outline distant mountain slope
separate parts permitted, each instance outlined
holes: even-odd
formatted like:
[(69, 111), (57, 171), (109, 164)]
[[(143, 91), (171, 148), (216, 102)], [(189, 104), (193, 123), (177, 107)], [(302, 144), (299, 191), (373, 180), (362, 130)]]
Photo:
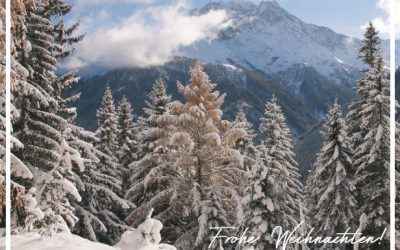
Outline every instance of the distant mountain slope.
[(310, 170), (317, 157), (317, 154), (320, 150), (322, 146), (323, 142), (321, 135), (321, 133), (323, 122), (321, 121), (313, 126), (300, 137), (295, 145), (295, 149), (296, 159), (299, 165), (299, 169), (302, 174), (301, 181), (305, 183), (308, 175), (308, 171)]
[[(300, 134), (307, 130), (308, 127), (317, 121), (313, 114), (309, 112), (303, 101), (298, 97), (292, 94), (286, 86), (279, 82), (258, 71), (235, 68), (234, 70), (222, 65), (215, 65), (207, 64), (204, 68), (213, 82), (217, 83), (217, 90), (227, 94), (223, 108), (224, 114), (227, 119), (233, 119), (239, 107), (243, 106), (249, 116), (249, 118), (255, 125), (259, 125), (259, 119), (263, 113), (265, 102), (271, 99), (273, 93), (277, 96), (284, 111), (287, 114), (290, 125), (296, 134)], [(78, 108), (78, 116), (76, 122), (80, 125), (92, 130), (96, 129), (96, 109), (99, 107), (106, 83), (109, 84), (116, 100), (120, 100), (123, 95), (126, 95), (133, 104), (136, 115), (141, 115), (144, 104), (145, 98), (156, 78), (162, 77), (166, 80), (168, 87), (168, 92), (171, 93), (174, 99), (181, 100), (181, 96), (177, 93), (176, 82), (178, 80), (185, 84), (189, 79), (189, 67), (194, 64), (195, 60), (183, 58), (180, 58), (163, 66), (144, 68), (117, 69), (99, 76), (95, 76), (87, 79), (83, 79), (68, 92), (73, 93), (81, 92), (81, 97), (76, 104)]]
[[(308, 156), (314, 155), (320, 147), (310, 147), (304, 143), (303, 138), (308, 136), (307, 132), (320, 122), (321, 114), (325, 114), (329, 106), (336, 98), (346, 107), (353, 93), (350, 87), (338, 86), (319, 74), (316, 70), (310, 67), (305, 68), (304, 77), (301, 78), (300, 89), (301, 94), (297, 94), (278, 79), (273, 78), (258, 70), (242, 68), (227, 64), (222, 65), (206, 64), (205, 69), (212, 82), (217, 83), (217, 90), (227, 94), (222, 108), (226, 119), (233, 120), (238, 108), (243, 107), (249, 119), (254, 125), (255, 130), (258, 130), (260, 119), (263, 115), (265, 102), (271, 100), (272, 94), (276, 96), (286, 116), (289, 125), (293, 132), (295, 141), (303, 142), (298, 150), (300, 161), (304, 158), (305, 166), (310, 165), (309, 159), (314, 159)], [(181, 95), (177, 93), (176, 81), (180, 81), (184, 84), (188, 82), (190, 66), (194, 64), (196, 60), (185, 58), (177, 58), (163, 66), (144, 68), (130, 68), (113, 70), (101, 75), (83, 79), (65, 94), (81, 92), (81, 97), (76, 104), (78, 109), (77, 124), (91, 130), (96, 130), (96, 110), (100, 105), (106, 84), (110, 84), (115, 100), (120, 100), (124, 94), (133, 103), (135, 115), (141, 116), (147, 94), (156, 78), (163, 77), (168, 85), (168, 92), (176, 99), (181, 100)], [(320, 146), (318, 139), (315, 144)], [(304, 173), (309, 168), (305, 167)]]
[(353, 86), (347, 85), (339, 85), (323, 76), (312, 67), (304, 64), (302, 65), (294, 65), (284, 72), (280, 72), (280, 73), (274, 76), (288, 86), (294, 94), (300, 97), (304, 101), (310, 112), (319, 118), (323, 117), (329, 108), (329, 105), (333, 103), (336, 98), (343, 103), (349, 103), (354, 94)]

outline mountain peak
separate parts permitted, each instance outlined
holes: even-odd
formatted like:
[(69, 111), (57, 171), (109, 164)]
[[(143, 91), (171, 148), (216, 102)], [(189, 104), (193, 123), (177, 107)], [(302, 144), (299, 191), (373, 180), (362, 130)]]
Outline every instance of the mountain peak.
[(259, 10), (263, 10), (271, 8), (281, 8), (279, 4), (274, 0), (265, 0), (261, 1), (257, 4), (255, 1), (247, 0), (230, 0), (226, 1), (211, 1), (206, 4), (202, 9), (203, 10), (218, 9), (223, 9), (239, 11), (247, 11), (254, 10), (252, 11)]
[(227, 1), (211, 1), (207, 3), (204, 7), (200, 9), (200, 12), (206, 12), (213, 9), (221, 9), (237, 11), (248, 11), (253, 10), (258, 6), (252, 1), (231, 0)]
[(276, 75), (289, 69), (292, 73), (295, 69), (290, 66), (304, 64), (305, 62), (325, 77), (339, 84), (348, 84), (353, 85), (357, 81), (362, 64), (358, 59), (358, 48), (361, 42), (359, 39), (346, 36), (335, 32), (328, 28), (304, 22), (286, 10), (273, 0), (256, 1), (246, 0), (212, 1), (196, 12), (204, 13), (214, 9), (221, 9), (226, 11), (231, 20), (232, 25), (220, 32), (217, 39), (211, 40), (201, 40), (190, 46), (181, 48), (179, 55), (191, 58), (197, 58), (207, 63), (225, 63), (241, 65), (242, 67), (255, 68), (271, 75)]

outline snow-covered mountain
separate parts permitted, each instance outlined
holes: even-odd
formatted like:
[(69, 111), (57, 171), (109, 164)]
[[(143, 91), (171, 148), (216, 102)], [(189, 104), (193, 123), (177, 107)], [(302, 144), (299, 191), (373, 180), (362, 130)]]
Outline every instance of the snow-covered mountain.
[[(337, 97), (345, 112), (354, 94), (354, 86), (361, 77), (362, 64), (358, 58), (358, 49), (362, 40), (336, 33), (328, 28), (305, 23), (282, 8), (274, 1), (265, 1), (258, 4), (245, 0), (233, 0), (229, 2), (212, 2), (198, 10), (194, 10), (193, 14), (206, 12), (212, 9), (224, 9), (230, 15), (233, 25), (220, 33), (217, 39), (200, 41), (194, 45), (184, 48), (169, 62), (163, 65), (143, 68), (139, 67), (115, 69), (92, 77), (85, 77), (69, 91), (71, 95), (81, 92), (81, 98), (75, 103), (78, 108), (77, 124), (91, 130), (96, 129), (96, 110), (100, 105), (106, 84), (110, 85), (114, 98), (118, 101), (125, 94), (135, 107), (135, 114), (141, 116), (146, 96), (155, 80), (161, 76), (166, 80), (168, 91), (174, 99), (182, 98), (177, 92), (176, 81), (189, 82), (189, 68), (198, 58), (205, 63), (205, 70), (213, 82), (217, 83), (217, 90), (227, 94), (223, 107), (224, 119), (232, 120), (239, 108), (243, 108), (249, 120), (257, 130), (266, 102), (270, 100), (273, 94), (277, 97), (293, 133), (296, 144), (297, 160), (302, 167), (303, 181), (322, 144), (320, 132), (321, 121)], [(382, 47), (386, 55), (388, 54), (389, 42), (382, 40)]]
[[(182, 48), (180, 54), (187, 57), (196, 58), (208, 63), (227, 63), (256, 68), (268, 74), (278, 76), (288, 85), (296, 86), (298, 79), (289, 77), (298, 74), (296, 71), (303, 71), (302, 66), (310, 66), (316, 69), (320, 74), (337, 83), (354, 85), (360, 77), (360, 70), (363, 66), (357, 57), (359, 48), (361, 43), (360, 39), (336, 33), (328, 28), (306, 23), (285, 10), (276, 1), (263, 1), (258, 4), (245, 0), (234, 0), (226, 2), (211, 2), (195, 12), (203, 13), (213, 9), (222, 9), (227, 12), (232, 22), (232, 26), (221, 32), (216, 40), (202, 40), (188, 47)], [(382, 40), (382, 46), (388, 59), (389, 41)]]

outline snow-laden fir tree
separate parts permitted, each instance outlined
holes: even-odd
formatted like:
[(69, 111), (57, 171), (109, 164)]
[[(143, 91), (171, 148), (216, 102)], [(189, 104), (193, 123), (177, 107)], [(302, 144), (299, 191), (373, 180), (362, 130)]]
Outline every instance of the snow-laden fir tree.
[[(342, 115), (341, 107), (335, 102), (333, 106), (329, 111), (325, 119), (323, 135), (324, 141), (323, 146), (308, 178), (306, 187), (307, 197), (307, 205), (312, 226), (315, 230), (315, 234), (325, 237), (336, 237), (338, 233), (345, 232), (348, 228), (351, 232), (355, 231), (358, 222), (357, 205), (355, 197), (355, 189), (353, 176), (351, 175), (352, 161), (352, 152), (350, 140), (347, 131), (347, 127)], [(346, 247), (342, 244), (325, 244), (318, 247), (321, 249), (342, 249)]]
[(127, 228), (124, 219), (134, 205), (120, 198), (123, 194), (123, 168), (118, 159), (118, 119), (116, 110), (110, 87), (107, 85), (105, 91), (100, 108), (97, 110), (98, 128), (95, 133), (97, 139), (95, 142), (95, 148), (102, 154), (96, 154), (100, 160), (94, 171), (90, 171), (90, 175), (87, 179), (85, 184), (91, 186), (91, 190), (98, 193), (94, 194), (87, 193), (89, 203), (99, 195), (99, 200), (103, 200), (104, 203), (94, 208), (99, 211), (103, 224), (106, 224), (107, 232), (107, 238), (100, 238), (99, 241), (111, 243), (116, 242), (122, 233)]
[(123, 189), (125, 192), (129, 177), (131, 173), (129, 166), (133, 161), (137, 160), (137, 151), (138, 145), (137, 138), (137, 127), (133, 119), (133, 109), (131, 104), (124, 95), (119, 104), (117, 110), (118, 132), (117, 141), (119, 148), (117, 154), (120, 164), (122, 164), (123, 174), (122, 172)]
[(247, 135), (246, 137), (242, 138), (241, 138), (236, 142), (235, 149), (236, 149), (243, 155), (244, 159), (244, 164), (243, 162), (244, 170), (246, 171), (250, 171), (251, 167), (253, 166), (255, 161), (256, 151), (257, 150), (253, 143), (253, 138), (254, 140), (255, 134), (253, 129), (253, 125), (247, 120), (246, 115), (243, 110), (244, 109), (240, 109), (238, 113), (236, 115), (235, 119), (232, 123), (232, 127), (235, 128), (241, 128), (245, 130)]
[[(114, 161), (110, 157), (94, 148), (92, 144), (96, 142), (94, 135), (73, 124), (76, 114), (76, 109), (72, 105), (80, 97), (79, 93), (69, 97), (62, 97), (61, 93), (79, 80), (75, 75), (75, 71), (70, 71), (56, 78), (53, 83), (54, 95), (57, 101), (58, 107), (57, 113), (67, 121), (70, 132), (63, 136), (70, 146), (82, 155), (81, 164), (73, 164), (71, 167), (72, 171), (67, 177), (77, 188), (81, 198), (79, 202), (73, 199), (71, 204), (74, 208), (75, 220), (79, 218), (79, 223), (73, 227), (73, 231), (91, 240), (99, 240), (108, 243), (116, 243), (122, 233), (129, 228), (126, 225), (114, 212), (131, 208), (132, 204), (126, 202), (112, 191), (113, 188), (120, 189), (118, 186), (121, 181), (108, 176), (97, 169), (97, 165), (100, 161), (98, 158), (107, 159), (111, 162)], [(55, 41), (53, 52), (58, 61), (61, 61), (70, 55), (74, 49), (73, 45), (82, 39), (81, 35), (75, 36), (74, 33), (77, 27), (77, 23), (73, 24), (69, 27), (64, 24), (63, 20), (56, 18), (53, 33)], [(56, 16), (67, 14), (71, 10), (71, 6), (61, 1), (56, 0), (49, 1), (50, 5), (49, 12)]]
[(378, 35), (378, 32), (372, 23), (373, 22), (370, 22), (364, 34), (364, 38), (362, 42), (362, 46), (359, 49), (359, 53), (360, 53), (359, 57), (369, 68), (374, 66), (375, 60), (375, 54), (380, 51), (379, 47), (380, 43), (380, 39)]
[[(75, 34), (79, 25), (78, 21), (70, 26), (66, 26), (62, 17), (67, 14), (72, 10), (72, 5), (68, 4), (61, 0), (49, 0), (50, 7), (49, 11), (55, 16), (53, 20), (54, 23), (53, 28), (53, 34), (55, 42), (53, 53), (58, 62), (63, 62), (66, 58), (72, 54), (75, 49), (74, 45), (82, 40), (84, 36), (81, 34), (75, 35)], [(58, 114), (71, 124), (73, 124), (77, 114), (76, 109), (73, 105), (80, 97), (80, 92), (71, 96), (62, 96), (63, 91), (67, 90), (74, 84), (78, 82), (79, 78), (76, 74), (76, 70), (71, 70), (59, 76), (57, 76), (53, 84), (54, 94), (56, 97), (58, 105)]]
[(28, 12), (26, 23), (26, 36), (30, 43), (32, 48), (29, 54), (23, 53), (18, 58), (21, 65), (25, 67), (29, 73), (26, 81), (30, 87), (25, 89), (16, 89), (14, 103), (20, 111), (20, 116), (14, 127), (17, 138), (23, 143), (24, 148), (16, 150), (16, 154), (26, 165), (34, 175), (33, 181), (25, 181), (23, 185), (32, 192), (31, 186), (38, 190), (37, 198), (39, 207), (44, 211), (44, 219), (37, 222), (35, 226), (40, 228), (44, 234), (50, 234), (54, 232), (67, 230), (75, 224), (76, 218), (73, 214), (73, 208), (70, 204), (70, 200), (79, 200), (80, 198), (72, 184), (67, 178), (71, 173), (71, 164), (81, 164), (80, 153), (71, 148), (65, 138), (70, 133), (68, 121), (59, 115), (59, 93), (55, 90), (54, 82), (56, 78), (55, 70), (58, 62), (54, 50), (57, 43), (53, 31), (54, 26), (51, 21), (55, 15), (63, 15), (62, 11), (57, 11), (57, 5), (53, 1), (36, 3), (36, 8)]
[(93, 146), (98, 140), (92, 132), (86, 131), (76, 126), (74, 130), (75, 135), (71, 144), (74, 147), (79, 149), (83, 157), (90, 160), (85, 166), (85, 170), (77, 172), (74, 178), (74, 182), (82, 198), (81, 202), (74, 202), (75, 213), (79, 220), (73, 229), (74, 233), (93, 241), (98, 241), (109, 244), (115, 244), (119, 240), (122, 233), (127, 230), (131, 230), (120, 217), (119, 211), (128, 211), (134, 207), (134, 205), (114, 193), (113, 189), (120, 189), (121, 181), (100, 171), (99, 164), (101, 158), (110, 158), (108, 156), (97, 149)]
[[(255, 135), (252, 124), (248, 121), (242, 107), (236, 115), (235, 119), (232, 123), (232, 127), (235, 129), (241, 128), (246, 131), (246, 136), (237, 140), (236, 144), (234, 148), (240, 152), (243, 157), (243, 167), (244, 171), (248, 174), (248, 173), (252, 168), (255, 164), (258, 153), (256, 147), (253, 143), (253, 139)], [(240, 226), (241, 225), (239, 230), (241, 232), (247, 228), (246, 221), (243, 221), (243, 216), (241, 216), (237, 222)], [(249, 211), (249, 208), (246, 203), (245, 199), (242, 199), (243, 213), (248, 215)], [(245, 198), (245, 191), (247, 187), (247, 181), (241, 187), (239, 191), (241, 196)], [(245, 180), (246, 176), (245, 174), (244, 178)]]
[(249, 212), (246, 214), (247, 224), (254, 236), (260, 237), (260, 240), (255, 244), (255, 249), (265, 249), (272, 246), (274, 242), (270, 235), (273, 229), (277, 226), (281, 226), (284, 231), (294, 229), (300, 222), (300, 212), (299, 205), (303, 198), (302, 191), (302, 185), (299, 180), (300, 174), (294, 156), (291, 135), (290, 131), (286, 124), (285, 118), (274, 96), (271, 101), (266, 103), (265, 117), (261, 118), (260, 130), (267, 138), (261, 142), (258, 148), (259, 152), (256, 163), (249, 174), (249, 181), (246, 200)]
[[(173, 167), (177, 171), (179, 180), (171, 203), (179, 216), (178, 227), (182, 230), (175, 240), (174, 245), (181, 249), (207, 249), (210, 243), (211, 236), (217, 232), (209, 227), (224, 226), (228, 223), (232, 226), (238, 219), (238, 210), (241, 210), (237, 191), (243, 180), (243, 158), (238, 151), (233, 149), (238, 139), (246, 135), (244, 129), (233, 129), (230, 123), (221, 119), (222, 114), (221, 107), (225, 96), (214, 90), (217, 84), (211, 83), (200, 62), (191, 67), (189, 84), (185, 86), (178, 82), (178, 90), (184, 96), (185, 104), (176, 101), (171, 104), (172, 113), (177, 116), (177, 131), (172, 135), (171, 142), (176, 147)], [(218, 244), (213, 244), (210, 249), (219, 249)]]
[[(36, 95), (42, 104), (47, 104), (42, 91), (38, 88), (27, 81), (30, 72), (21, 64), (21, 58), (29, 54), (31, 50), (31, 44), (26, 35), (27, 28), (26, 25), (27, 12), (31, 10), (35, 9), (35, 2), (31, 0), (23, 1), (17, 0), (13, 0), (11, 11), (11, 74), (11, 119), (12, 129), (14, 129), (14, 125), (19, 119), (21, 110), (14, 97), (15, 93), (20, 93), (24, 92), (27, 95)], [(12, 178), (11, 207), (12, 213), (17, 220), (12, 219), (12, 226), (18, 225), (25, 226), (32, 223), (24, 219), (28, 217), (32, 218), (43, 218), (40, 209), (35, 208), (36, 200), (30, 196), (34, 193), (34, 188), (29, 192), (28, 196), (25, 196), (26, 190), (23, 182), (27, 179), (31, 179), (33, 175), (26, 165), (14, 152), (23, 149), (23, 145), (12, 132), (11, 143), (12, 150), (11, 155), (11, 172)], [(2, 39), (0, 46), (5, 49), (5, 40)], [(2, 107), (4, 107), (4, 97), (5, 92), (2, 92)], [(5, 11), (0, 12), (5, 15)]]
[(67, 177), (73, 174), (72, 169), (75, 164), (83, 171), (84, 167), (83, 159), (78, 151), (68, 145), (67, 139), (72, 130), (66, 129), (62, 135), (60, 147), (61, 147), (59, 160), (51, 170), (37, 177), (36, 184), (38, 188), (37, 195), (39, 199), (39, 206), (42, 210), (44, 214), (44, 219), (36, 223), (40, 224), (40, 232), (44, 235), (52, 235), (59, 232), (70, 232), (69, 228), (74, 226), (78, 219), (74, 213), (74, 209), (70, 201), (71, 200), (81, 201), (81, 198), (76, 187)]
[[(3, 206), (5, 203), (5, 181), (4, 176), (5, 172), (5, 138), (6, 123), (5, 102), (6, 93), (5, 89), (6, 65), (5, 55), (6, 47), (5, 41), (6, 35), (5, 28), (6, 22), (6, 16), (5, 3), (3, 0), (0, 9), (0, 24), (1, 28), (0, 35), (0, 62), (0, 130), (0, 176), (1, 194), (0, 216), (4, 216), (5, 207)], [(28, 72), (16, 60), (16, 51), (17, 49), (29, 51), (28, 46), (26, 46), (29, 42), (22, 38), (15, 36), (15, 30), (19, 29), (26, 30), (24, 25), (26, 10), (25, 3), (17, 1), (15, 3), (19, 4), (19, 8), (15, 7), (11, 9), (11, 15), (13, 20), (11, 28), (14, 32), (11, 38), (11, 83), (12, 89), (19, 88), (21, 85), (26, 84), (26, 79)], [(17, 156), (12, 153), (11, 156), (11, 167), (12, 175), (21, 178), (32, 178), (32, 174), (26, 166)], [(16, 201), (23, 201), (24, 187), (15, 182), (12, 182), (12, 199), (13, 209), (15, 209)], [(19, 118), (19, 112), (11, 101), (11, 123), (13, 123)], [(15, 136), (11, 135), (11, 148), (23, 148), (22, 144)]]
[[(355, 181), (358, 193), (358, 199), (360, 210), (360, 214), (365, 214), (367, 219), (366, 229), (363, 234), (380, 237), (384, 230), (389, 228), (389, 166), (390, 159), (389, 134), (389, 112), (390, 108), (389, 89), (389, 81), (386, 77), (384, 66), (384, 61), (381, 53), (376, 53), (375, 56), (374, 66), (366, 74), (366, 78), (367, 98), (361, 108), (362, 119), (360, 126), (362, 130), (363, 139), (360, 145), (353, 145), (354, 149), (354, 158), (353, 163), (356, 169)], [(379, 247), (387, 248), (389, 243), (388, 234), (387, 234)]]
[(135, 227), (141, 223), (141, 219), (147, 214), (150, 209), (154, 208), (153, 216), (162, 221), (166, 229), (162, 231), (163, 237), (166, 241), (170, 241), (178, 234), (174, 231), (179, 228), (173, 225), (176, 223), (176, 212), (170, 202), (172, 197), (175, 192), (176, 177), (177, 173), (172, 167), (173, 158), (171, 158), (170, 148), (170, 139), (171, 135), (176, 129), (176, 117), (171, 115), (168, 107), (171, 97), (167, 94), (165, 81), (159, 78), (155, 82), (149, 95), (144, 110), (145, 116), (140, 118), (140, 122), (141, 130), (139, 136), (139, 146), (138, 151), (141, 158), (131, 164), (131, 175), (129, 179), (130, 189), (125, 193), (125, 198), (132, 202), (137, 206), (127, 218), (128, 224)]
[[(68, 177), (77, 188), (81, 198), (81, 202), (73, 201), (72, 205), (75, 209), (75, 215), (79, 219), (77, 224), (73, 228), (73, 232), (93, 241), (99, 241), (110, 244), (115, 244), (119, 239), (123, 232), (130, 229), (122, 219), (125, 212), (135, 206), (117, 195), (113, 190), (121, 191), (122, 180), (119, 180), (109, 175), (101, 170), (101, 159), (106, 163), (115, 161), (115, 159), (93, 147), (98, 141), (93, 134), (73, 124), (76, 114), (76, 109), (71, 105), (80, 97), (79, 93), (69, 97), (63, 98), (59, 95), (57, 99), (59, 107), (58, 114), (68, 121), (71, 132), (67, 138), (70, 146), (80, 152), (84, 160), (84, 170), (78, 166), (73, 166), (73, 174)], [(58, 60), (62, 60), (71, 54), (74, 48), (69, 46), (81, 40), (83, 36), (74, 36), (73, 32), (77, 27), (76, 23), (70, 27), (66, 27), (61, 19), (55, 26), (54, 32), (56, 40), (55, 54)], [(54, 85), (55, 92), (60, 94), (79, 79), (75, 76), (75, 71), (70, 71), (56, 78)], [(59, 9), (66, 13), (70, 11), (70, 6), (62, 4), (58, 1), (53, 1), (54, 4), (60, 3)]]
[[(368, 76), (364, 75), (358, 82), (356, 87), (356, 91), (357, 95), (352, 102), (349, 107), (349, 111), (346, 118), (348, 126), (348, 134), (350, 135), (352, 143), (352, 148), (354, 149), (360, 145), (363, 142), (366, 130), (360, 127), (362, 122), (362, 111), (363, 107), (368, 99), (369, 88), (368, 87)], [(380, 39), (379, 39), (377, 31), (371, 22), (365, 32), (363, 42), (362, 40), (362, 45), (359, 50), (359, 57), (366, 66), (365, 70), (363, 71), (367, 71), (374, 66), (374, 61), (375, 55), (379, 50)]]
[(94, 146), (108, 157), (101, 157), (99, 165), (99, 168), (101, 172), (115, 178), (118, 188), (112, 190), (118, 194), (122, 195), (122, 189), (121, 185), (123, 172), (122, 166), (118, 160), (117, 154), (119, 146), (116, 142), (117, 142), (118, 130), (118, 125), (117, 114), (111, 90), (109, 86), (107, 85), (103, 96), (101, 105), (97, 111), (98, 127), (96, 131), (96, 136), (99, 140)]
[(118, 129), (117, 125), (118, 125), (116, 109), (114, 101), (110, 87), (107, 85), (103, 96), (101, 105), (97, 111), (98, 127), (96, 131), (96, 135), (100, 141), (96, 148), (100, 149), (103, 152), (110, 156), (114, 156), (115, 153), (118, 146), (116, 143), (118, 134)]
[(153, 135), (154, 134), (145, 131), (150, 129), (154, 127), (158, 128), (157, 120), (159, 116), (166, 114), (168, 109), (168, 105), (171, 101), (171, 95), (167, 95), (167, 88), (164, 79), (160, 77), (156, 79), (149, 94), (148, 94), (144, 109), (143, 107), (144, 117), (138, 118), (138, 126), (140, 131), (139, 133), (140, 147), (138, 150), (138, 158), (140, 159), (154, 148), (153, 141), (157, 141), (162, 134), (162, 133), (157, 136), (157, 134)]

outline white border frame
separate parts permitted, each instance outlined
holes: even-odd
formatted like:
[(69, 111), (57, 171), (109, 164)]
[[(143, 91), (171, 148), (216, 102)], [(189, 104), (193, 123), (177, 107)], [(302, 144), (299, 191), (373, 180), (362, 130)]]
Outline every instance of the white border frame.
[(396, 238), (395, 219), (395, 211), (396, 185), (395, 181), (396, 177), (395, 164), (395, 141), (396, 125), (395, 116), (396, 112), (395, 99), (395, 72), (396, 68), (395, 61), (395, 18), (397, 13), (396, 8), (396, 1), (400, 0), (390, 0), (390, 12), (389, 16), (390, 20), (390, 249), (395, 250)]

